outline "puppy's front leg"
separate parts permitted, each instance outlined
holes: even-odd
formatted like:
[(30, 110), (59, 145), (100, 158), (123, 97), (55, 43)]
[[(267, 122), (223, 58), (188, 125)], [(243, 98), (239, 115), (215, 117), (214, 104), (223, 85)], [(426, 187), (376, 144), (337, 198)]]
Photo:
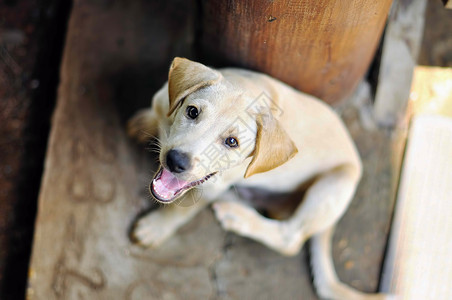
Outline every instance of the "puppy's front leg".
[(166, 206), (156, 210), (139, 219), (135, 225), (132, 232), (132, 238), (141, 245), (154, 248), (159, 246), (178, 230), (183, 225), (189, 221), (209, 203), (202, 199), (188, 207), (182, 207), (175, 204)]

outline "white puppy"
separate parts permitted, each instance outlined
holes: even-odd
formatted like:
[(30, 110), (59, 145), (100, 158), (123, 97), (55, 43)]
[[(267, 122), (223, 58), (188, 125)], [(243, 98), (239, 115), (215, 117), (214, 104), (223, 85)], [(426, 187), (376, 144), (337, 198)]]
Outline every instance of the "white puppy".
[[(156, 200), (162, 203), (171, 203), (183, 196), (192, 196), (194, 186), (202, 189), (202, 197), (187, 208), (175, 205), (152, 212), (138, 221), (133, 232), (135, 239), (141, 244), (154, 247), (158, 246), (207, 205), (215, 201), (214, 211), (223, 228), (255, 240), (285, 255), (295, 255), (308, 238), (312, 238), (311, 247), (312, 267), (315, 285), (318, 293), (322, 298), (335, 299), (384, 299), (386, 295), (368, 295), (352, 289), (339, 281), (334, 270), (331, 254), (331, 241), (334, 225), (344, 213), (352, 198), (361, 176), (361, 162), (352, 140), (340, 119), (328, 106), (316, 98), (303, 94), (284, 84), (263, 74), (237, 69), (215, 70), (183, 58), (175, 58), (170, 69), (168, 82), (154, 96), (151, 108), (138, 112), (129, 123), (129, 134), (143, 141), (158, 135), (160, 139), (160, 168), (150, 185), (150, 191)], [(305, 182), (312, 182), (295, 212), (288, 220), (267, 219), (241, 201), (231, 186), (257, 188), (279, 193), (288, 193), (298, 190)]]

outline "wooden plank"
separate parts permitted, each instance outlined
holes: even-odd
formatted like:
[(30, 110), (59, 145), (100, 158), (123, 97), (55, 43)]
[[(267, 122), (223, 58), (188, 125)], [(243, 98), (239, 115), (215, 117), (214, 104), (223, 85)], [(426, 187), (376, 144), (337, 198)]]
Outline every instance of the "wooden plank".
[(319, 1), (312, 0), (256, 1), (249, 0), (237, 1), (215, 1), (203, 0), (202, 5), (202, 32), (201, 41), (202, 57), (214, 65), (234, 65), (254, 69), (271, 75), (303, 91), (316, 96), (330, 103), (342, 100), (351, 94), (368, 68), (380, 39), (392, 0), (379, 0)]
[[(449, 216), (451, 195), (449, 185), (451, 181), (452, 165), (450, 161), (452, 128), (452, 69), (446, 68), (419, 66), (415, 68), (409, 104), (409, 114), (414, 116), (408, 148), (403, 169), (403, 174), (399, 188), (397, 205), (388, 253), (385, 263), (384, 274), (381, 285), (384, 290), (393, 292), (401, 295), (403, 299), (410, 299), (411, 295), (423, 298), (448, 299), (451, 295), (442, 289), (451, 281), (450, 274), (443, 274), (443, 270), (452, 270), (452, 265), (448, 255), (451, 251), (449, 241), (451, 237), (452, 227)], [(431, 257), (433, 261), (426, 261), (427, 257)], [(410, 271), (422, 269), (422, 272)], [(434, 247), (430, 245), (439, 245)]]
[(410, 90), (413, 71), (416, 64), (422, 38), (426, 0), (396, 0), (393, 5), (385, 33), (380, 67), (379, 76), (375, 99), (374, 115), (379, 125), (386, 127), (394, 127), (397, 122), (404, 117)]
[(396, 294), (402, 299), (452, 299), (452, 291), (449, 286), (452, 280), (452, 261), (449, 256), (452, 251), (452, 190), (450, 186), (452, 179), (452, 118), (435, 115), (427, 115), (421, 114), (413, 118), (407, 151), (398, 197), (390, 244), (383, 274), (382, 289)]

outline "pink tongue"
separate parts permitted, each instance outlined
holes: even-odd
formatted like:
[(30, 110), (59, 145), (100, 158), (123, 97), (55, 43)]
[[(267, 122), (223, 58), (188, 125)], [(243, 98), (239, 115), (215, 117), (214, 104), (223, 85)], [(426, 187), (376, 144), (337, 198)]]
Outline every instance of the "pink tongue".
[(181, 180), (177, 178), (170, 172), (163, 168), (162, 174), (158, 180), (154, 179), (153, 184), (154, 189), (161, 198), (167, 199), (171, 199), (178, 190), (182, 188), (188, 184), (188, 182)]

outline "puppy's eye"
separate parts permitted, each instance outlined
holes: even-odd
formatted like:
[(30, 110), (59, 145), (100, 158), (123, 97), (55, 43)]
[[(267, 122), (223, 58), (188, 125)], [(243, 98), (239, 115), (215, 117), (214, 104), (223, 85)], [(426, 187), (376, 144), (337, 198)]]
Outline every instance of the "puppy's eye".
[(198, 109), (194, 106), (188, 106), (186, 110), (186, 115), (191, 119), (196, 119), (198, 117), (199, 113)]
[(227, 137), (229, 138), (226, 138), (224, 142), (225, 144), (226, 145), (231, 148), (235, 148), (239, 146), (238, 140), (236, 138), (232, 137)]

